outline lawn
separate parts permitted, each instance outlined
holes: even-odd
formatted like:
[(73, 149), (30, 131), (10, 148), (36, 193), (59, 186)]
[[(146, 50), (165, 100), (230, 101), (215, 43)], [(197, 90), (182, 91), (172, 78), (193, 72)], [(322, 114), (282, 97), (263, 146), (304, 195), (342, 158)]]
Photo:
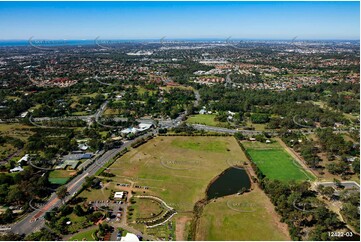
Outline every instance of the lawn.
[(69, 179), (71, 176), (75, 174), (75, 171), (61, 170), (54, 170), (49, 173), (49, 182), (54, 183), (52, 184), (57, 184), (62, 185), (66, 183)]
[(97, 229), (98, 228), (94, 228), (83, 232), (78, 233), (69, 239), (69, 241), (84, 241), (82, 240), (91, 241), (95, 241), (95, 240), (92, 236)]
[(78, 112), (74, 112), (70, 114), (73, 116), (84, 116), (90, 114), (88, 112), (84, 111), (80, 111)]
[(95, 98), (99, 93), (87, 93), (87, 94), (71, 95), (70, 97), (73, 101), (78, 102), (76, 101), (80, 100), (80, 98), (87, 97)]
[(250, 122), (252, 121), (247, 121), (246, 125), (249, 127), (252, 127), (256, 129), (254, 130), (264, 131), (266, 128), (266, 124), (257, 124)]
[(66, 184), (66, 182), (70, 179), (68, 178), (49, 178), (49, 182), (53, 184), (62, 185)]
[(214, 202), (207, 204), (204, 209), (198, 224), (196, 240), (206, 240), (210, 241), (219, 240), (219, 241), (226, 240), (252, 240), (250, 241), (258, 240), (262, 241), (277, 240), (281, 241), (290, 240), (288, 233), (287, 225), (279, 222), (279, 217), (275, 212), (272, 204), (260, 188), (255, 187), (255, 189), (248, 193), (229, 197), (219, 198)]
[(142, 95), (146, 92), (147, 92), (150, 94), (148, 95), (152, 95), (157, 91), (153, 90), (147, 90), (146, 88), (139, 86), (137, 88), (137, 93), (141, 95)]
[(117, 109), (113, 109), (107, 108), (106, 109), (103, 114), (104, 115), (117, 115), (121, 114), (121, 110)]
[(292, 157), (292, 156), (285, 151), (277, 141), (271, 144), (267, 144), (259, 142), (242, 142), (244, 146), (254, 162), (267, 178), (272, 179), (277, 179), (283, 181), (292, 181), (290, 180), (302, 181), (310, 179), (313, 181), (314, 177), (303, 169)]
[(194, 124), (201, 124), (211, 126), (218, 126), (225, 123), (218, 122), (213, 119), (217, 116), (214, 114), (196, 114), (198, 115), (194, 115), (190, 116), (187, 120), (187, 123)]
[(67, 216), (73, 224), (69, 225), (68, 229), (70, 233), (75, 233), (80, 230), (90, 226), (93, 224), (91, 221), (87, 220), (88, 219), (84, 216), (79, 217), (73, 213), (71, 213), (71, 214)]
[(114, 183), (107, 183), (104, 188), (98, 189), (87, 189), (82, 192), (79, 196), (80, 197), (86, 197), (88, 201), (107, 200), (108, 200), (111, 193), (111, 189), (114, 189), (115, 185)]

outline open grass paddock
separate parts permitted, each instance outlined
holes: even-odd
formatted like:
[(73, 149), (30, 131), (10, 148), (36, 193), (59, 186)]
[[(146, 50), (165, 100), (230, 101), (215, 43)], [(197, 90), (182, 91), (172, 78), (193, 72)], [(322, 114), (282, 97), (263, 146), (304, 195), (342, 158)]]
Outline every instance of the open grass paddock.
[(247, 161), (245, 155), (233, 137), (184, 137), (179, 136), (175, 137), (158, 137), (135, 149), (133, 149), (120, 158), (110, 167), (110, 171), (117, 176), (113, 180), (119, 183), (125, 183), (134, 182), (135, 185), (145, 186), (149, 187), (147, 194), (158, 196), (177, 210), (180, 211), (192, 211), (195, 203), (199, 200), (205, 197), (205, 192), (208, 185), (212, 179), (230, 166), (226, 161)]
[(198, 224), (196, 240), (207, 240), (212, 241), (217, 240), (221, 241), (226, 240), (255, 240), (262, 241), (277, 240), (281, 241), (286, 240), (290, 240), (288, 233), (287, 225), (279, 222), (280, 218), (275, 212), (272, 204), (269, 199), (260, 188), (256, 187), (250, 192), (240, 195), (236, 195), (220, 198), (206, 205)]

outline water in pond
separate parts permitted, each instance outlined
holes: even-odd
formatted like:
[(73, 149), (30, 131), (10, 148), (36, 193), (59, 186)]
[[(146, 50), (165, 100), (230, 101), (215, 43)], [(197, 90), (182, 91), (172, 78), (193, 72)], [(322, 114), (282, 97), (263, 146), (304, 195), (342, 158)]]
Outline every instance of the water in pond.
[(224, 196), (235, 194), (240, 192), (242, 188), (250, 189), (251, 182), (247, 173), (244, 169), (237, 168), (231, 167), (226, 170), (221, 174), (217, 178), (209, 187), (206, 193), (207, 193), (207, 199), (211, 199)]

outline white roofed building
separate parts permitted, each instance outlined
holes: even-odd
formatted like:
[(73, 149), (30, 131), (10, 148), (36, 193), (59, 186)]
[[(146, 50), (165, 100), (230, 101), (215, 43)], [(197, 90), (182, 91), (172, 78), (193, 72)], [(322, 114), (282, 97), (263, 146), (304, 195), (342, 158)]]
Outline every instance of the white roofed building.
[(131, 242), (140, 241), (139, 239), (135, 234), (131, 233), (128, 232), (126, 235), (127, 236), (121, 237), (121, 240), (119, 241), (127, 242)]
[(20, 163), (23, 161), (26, 161), (26, 163), (29, 159), (29, 154), (26, 154), (17, 162)]
[(16, 172), (20, 172), (24, 170), (22, 167), (18, 166), (19, 167), (15, 167), (12, 169), (10, 169), (11, 174), (12, 173)]
[(118, 199), (122, 199), (124, 196), (124, 192), (115, 192), (114, 196), (115, 200), (117, 198)]

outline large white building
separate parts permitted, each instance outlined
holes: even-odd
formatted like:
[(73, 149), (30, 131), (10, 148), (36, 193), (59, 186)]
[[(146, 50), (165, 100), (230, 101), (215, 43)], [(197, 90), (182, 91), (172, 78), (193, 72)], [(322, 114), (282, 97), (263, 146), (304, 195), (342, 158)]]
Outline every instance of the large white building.
[(128, 242), (133, 242), (140, 241), (139, 239), (135, 234), (127, 232), (129, 233), (125, 234), (127, 235), (120, 238), (122, 239), (119, 241)]
[(137, 126), (139, 127), (134, 127), (128, 128), (121, 130), (121, 134), (123, 135), (127, 135), (131, 133), (133, 134), (137, 134), (137, 133), (145, 131), (149, 129), (154, 125), (152, 124), (145, 123), (141, 123)]
[(114, 197), (116, 200), (117, 198), (122, 199), (124, 196), (124, 192), (115, 192)]

